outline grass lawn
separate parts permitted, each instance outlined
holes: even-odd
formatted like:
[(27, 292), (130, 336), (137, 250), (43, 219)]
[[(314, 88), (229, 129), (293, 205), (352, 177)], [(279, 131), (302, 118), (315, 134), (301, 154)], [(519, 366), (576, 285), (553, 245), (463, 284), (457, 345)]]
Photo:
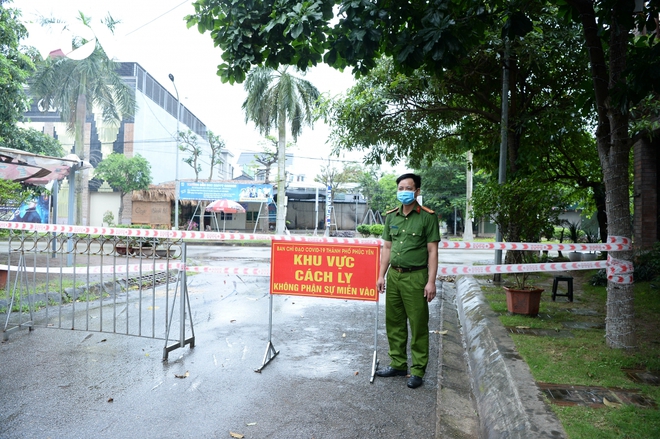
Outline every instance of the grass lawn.
[[(536, 381), (545, 383), (637, 389), (641, 394), (660, 404), (660, 387), (637, 383), (631, 380), (622, 369), (629, 368), (660, 372), (660, 281), (635, 283), (635, 321), (637, 348), (629, 352), (607, 348), (605, 339), (606, 287), (594, 287), (588, 282), (595, 271), (576, 271), (570, 273), (574, 278), (574, 292), (575, 300), (572, 304), (562, 297), (555, 302), (551, 300), (552, 276), (545, 274), (534, 274), (533, 284), (546, 288), (542, 296), (539, 317), (511, 315), (507, 313), (505, 292), (499, 287), (484, 287), (485, 296), (493, 310), (499, 313), (501, 322), (506, 326), (568, 331), (574, 334), (573, 338), (516, 334), (511, 335), (518, 350), (529, 366)], [(622, 438), (660, 438), (660, 410), (615, 404), (601, 408), (581, 406), (560, 406), (551, 404), (571, 439)], [(565, 329), (563, 322), (577, 322), (604, 326), (596, 329)]]

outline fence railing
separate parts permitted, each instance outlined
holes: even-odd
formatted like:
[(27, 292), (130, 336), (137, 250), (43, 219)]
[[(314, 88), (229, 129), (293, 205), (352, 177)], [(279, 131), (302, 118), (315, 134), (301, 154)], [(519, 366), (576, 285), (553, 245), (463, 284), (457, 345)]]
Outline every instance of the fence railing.
[[(181, 270), (181, 259), (185, 252), (184, 241), (167, 238), (59, 233), (11, 229), (7, 241), (0, 243), (0, 248), (6, 256), (6, 264), (0, 264), (0, 285), (3, 289), (0, 295), (0, 315), (4, 341), (13, 332), (22, 328), (40, 327), (110, 333), (158, 339), (167, 342), (178, 321), (184, 325), (177, 325), (184, 335), (176, 338), (186, 341), (185, 330), (187, 326), (194, 335), (192, 321), (186, 321), (187, 290), (185, 286), (185, 270)], [(170, 350), (164, 350), (164, 358)]]

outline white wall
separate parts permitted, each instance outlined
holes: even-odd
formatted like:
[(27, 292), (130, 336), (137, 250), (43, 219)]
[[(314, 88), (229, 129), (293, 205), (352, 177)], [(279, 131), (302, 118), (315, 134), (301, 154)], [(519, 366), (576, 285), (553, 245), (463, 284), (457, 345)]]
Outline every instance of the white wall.
[[(176, 117), (171, 116), (167, 111), (138, 91), (136, 97), (138, 108), (135, 117), (133, 155), (139, 154), (151, 164), (152, 184), (158, 184), (164, 182), (176, 180), (176, 162), (177, 152), (175, 140), (177, 125)], [(195, 174), (192, 168), (182, 161), (190, 155), (179, 150), (178, 180), (195, 179)], [(200, 180), (208, 178), (209, 172), (209, 158), (205, 156), (200, 159), (202, 170), (199, 175)], [(203, 151), (203, 155), (207, 155), (210, 149), (207, 141), (198, 135), (198, 143)], [(184, 124), (179, 122), (179, 130), (185, 132), (189, 128)], [(217, 170), (213, 173), (217, 175)]]
[(120, 200), (119, 193), (111, 192), (90, 192), (90, 211), (89, 226), (107, 226), (103, 222), (103, 216), (106, 211), (111, 211), (115, 219), (115, 224), (119, 224), (118, 216), (118, 212), (120, 204)]

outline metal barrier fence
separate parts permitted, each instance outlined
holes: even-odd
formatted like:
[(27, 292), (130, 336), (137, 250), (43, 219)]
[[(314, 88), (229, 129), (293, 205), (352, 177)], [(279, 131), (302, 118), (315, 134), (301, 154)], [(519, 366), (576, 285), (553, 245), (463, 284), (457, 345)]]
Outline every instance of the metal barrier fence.
[[(39, 327), (119, 334), (164, 340), (163, 360), (167, 359), (168, 352), (188, 344), (194, 347), (194, 330), (186, 285), (186, 271), (181, 269), (181, 260), (185, 260), (186, 249), (183, 239), (62, 233), (16, 230), (10, 230), (8, 241), (0, 243), (0, 249), (6, 244), (6, 265), (0, 265), (0, 288), (4, 287), (4, 292), (0, 294), (0, 316), (4, 341), (13, 332), (23, 328), (33, 329)], [(172, 339), (178, 341), (168, 345)]]

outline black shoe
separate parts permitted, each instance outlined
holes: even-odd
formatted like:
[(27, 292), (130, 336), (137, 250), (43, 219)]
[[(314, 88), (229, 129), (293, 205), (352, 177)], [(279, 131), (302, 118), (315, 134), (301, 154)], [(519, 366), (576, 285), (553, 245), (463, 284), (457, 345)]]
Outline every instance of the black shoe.
[(422, 385), (423, 384), (423, 380), (420, 376), (411, 375), (411, 376), (407, 381), (407, 387), (414, 389)]
[(375, 374), (380, 377), (406, 376), (407, 375), (407, 371), (405, 370), (401, 370), (393, 368), (388, 366), (387, 368), (383, 369), (377, 370)]

